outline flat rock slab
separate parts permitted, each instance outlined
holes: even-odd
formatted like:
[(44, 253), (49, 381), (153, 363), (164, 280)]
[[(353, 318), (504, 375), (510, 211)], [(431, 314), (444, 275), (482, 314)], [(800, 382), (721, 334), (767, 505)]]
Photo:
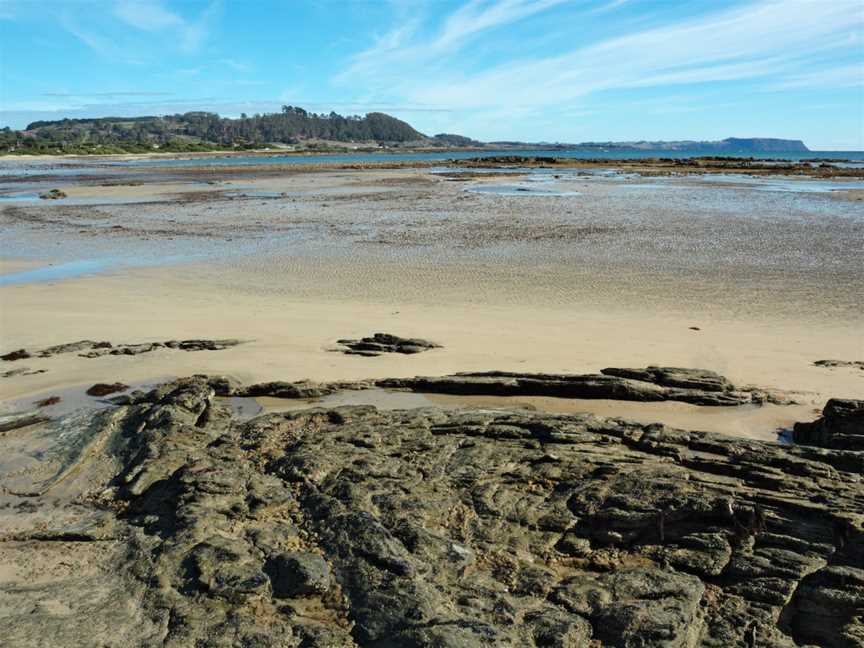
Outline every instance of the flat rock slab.
[[(31, 589), (13, 581), (0, 584), (1, 599), (27, 612), (4, 618), (4, 634), (23, 646), (42, 645), (42, 628), (58, 628), (57, 609), (76, 621), (65, 633), (50, 633), (53, 646), (91, 646), (85, 627), (97, 628), (100, 646), (249, 646), (590, 647), (857, 646), (864, 632), (864, 453), (781, 445), (590, 416), (479, 410), (380, 411), (368, 406), (305, 410), (240, 420), (214, 395), (224, 379), (199, 377), (168, 383), (84, 422), (94, 442), (63, 470), (77, 483), (93, 483), (62, 510), (112, 517), (111, 536), (120, 546), (100, 561), (101, 590), (136, 594), (125, 615), (101, 610), (68, 583), (46, 575), (38, 594), (52, 606), (33, 607)], [(18, 564), (56, 540), (38, 528), (5, 547), (8, 561)], [(63, 506), (55, 493), (27, 499), (29, 511)], [(103, 536), (88, 533), (75, 537), (87, 547)], [(82, 553), (69, 550), (66, 560), (74, 567)], [(101, 632), (109, 620), (116, 639)]]
[(164, 348), (186, 351), (213, 351), (226, 349), (242, 344), (242, 340), (230, 339), (211, 340), (205, 339), (191, 339), (189, 340), (171, 340), (163, 342), (155, 342), (132, 344), (121, 344), (115, 345), (108, 341), (82, 340), (70, 343), (66, 343), (45, 348), (37, 352), (30, 352), (25, 349), (20, 349), (0, 356), (0, 360), (11, 361), (35, 357), (48, 358), (58, 355), (77, 352), (80, 357), (93, 358), (109, 355), (136, 355), (153, 351)]
[(472, 395), (519, 396), (547, 396), (565, 398), (626, 400), (631, 401), (679, 401), (697, 405), (718, 406), (732, 406), (753, 403), (773, 402), (777, 403), (788, 402), (781, 395), (754, 388), (737, 388), (724, 377), (708, 370), (658, 367), (648, 367), (644, 369), (629, 369), (607, 368), (599, 374), (549, 374), (496, 371), (484, 372), (470, 372), (438, 377), (394, 378), (377, 380), (376, 385), (383, 388), (404, 389), (420, 392)]
[(441, 345), (427, 340), (416, 338), (404, 338), (386, 333), (376, 333), (372, 336), (359, 339), (340, 339), (338, 344), (343, 346), (342, 352), (351, 355), (357, 355), (373, 357), (386, 353), (415, 354), (441, 347)]

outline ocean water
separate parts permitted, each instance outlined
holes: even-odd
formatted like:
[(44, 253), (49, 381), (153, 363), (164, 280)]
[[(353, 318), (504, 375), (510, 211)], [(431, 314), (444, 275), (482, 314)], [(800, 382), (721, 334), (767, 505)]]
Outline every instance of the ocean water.
[(684, 159), (705, 156), (740, 157), (793, 161), (829, 159), (864, 165), (864, 151), (821, 151), (755, 154), (744, 152), (733, 152), (721, 154), (705, 150), (677, 151), (653, 150), (550, 150), (525, 149), (519, 150), (457, 151), (435, 152), (394, 152), (286, 155), (260, 154), (245, 156), (235, 156), (177, 159), (146, 159), (115, 162), (120, 166), (176, 165), (181, 166), (287, 164), (428, 161), (464, 160), (495, 156), (552, 157), (579, 159), (606, 159), (610, 160), (660, 158)]

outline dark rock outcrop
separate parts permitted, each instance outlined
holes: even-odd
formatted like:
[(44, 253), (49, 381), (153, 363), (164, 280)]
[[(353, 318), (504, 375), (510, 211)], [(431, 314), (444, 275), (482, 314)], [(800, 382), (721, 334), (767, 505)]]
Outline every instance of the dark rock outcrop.
[(755, 388), (737, 389), (724, 377), (707, 370), (657, 367), (650, 367), (643, 369), (628, 369), (606, 368), (599, 374), (538, 374), (497, 371), (461, 373), (440, 377), (393, 378), (375, 381), (377, 386), (392, 389), (404, 389), (421, 392), (469, 395), (521, 396), (546, 396), (585, 399), (607, 399), (637, 401), (680, 401), (698, 405), (727, 406), (783, 400), (778, 396)]
[(712, 371), (700, 369), (650, 366), (643, 369), (609, 368), (601, 370), (601, 374), (626, 378), (653, 383), (661, 386), (690, 389), (695, 389), (712, 392), (730, 392), (735, 390), (734, 385), (725, 377)]
[[(186, 351), (213, 351), (227, 349), (243, 343), (241, 340), (231, 339), (211, 340), (202, 339), (174, 340), (159, 342), (115, 345), (108, 341), (82, 340), (48, 347), (34, 353), (37, 358), (48, 358), (65, 353), (78, 353), (80, 357), (93, 358), (109, 355), (136, 355), (164, 348)], [(9, 361), (33, 357), (35, 355), (23, 349), (4, 354), (0, 359)]]
[(24, 349), (19, 349), (0, 356), (0, 360), (7, 361), (14, 361), (22, 359), (26, 359), (32, 357), (31, 354)]
[[(451, 648), (497, 646), (792, 647), (809, 643), (835, 648), (860, 645), (864, 626), (864, 454), (781, 445), (590, 416), (497, 411), (380, 411), (367, 405), (263, 415), (246, 421), (235, 420), (215, 396), (210, 378), (197, 377), (160, 386), (131, 403), (97, 415), (87, 425), (91, 441), (65, 470), (78, 478), (106, 465), (105, 451), (116, 459), (116, 470), (77, 498), (79, 511), (93, 500), (93, 516), (112, 516), (112, 536), (126, 553), (104, 553), (111, 566), (98, 573), (122, 581), (130, 602), (121, 609), (138, 611), (135, 642), (122, 615), (112, 617), (112, 630), (127, 646), (418, 646)], [(86, 605), (49, 577), (40, 585), (39, 600), (52, 599), (72, 609), (66, 617), (38, 605), (5, 620), (4, 639), (14, 645), (91, 646), (93, 635), (68, 631)], [(28, 536), (17, 533), (14, 552), (57, 535), (41, 527)], [(80, 546), (105, 536), (92, 526), (77, 532)], [(33, 595), (25, 587), (3, 592), (13, 602)], [(31, 499), (30, 506), (50, 506), (57, 494)], [(101, 616), (94, 610), (92, 625), (100, 633)], [(79, 561), (83, 546), (66, 559)]]
[(439, 344), (418, 338), (404, 338), (386, 333), (376, 333), (372, 336), (354, 340), (350, 339), (342, 339), (337, 343), (347, 348), (342, 351), (347, 354), (373, 357), (386, 353), (415, 354), (441, 347)]
[(281, 381), (274, 381), (254, 384), (246, 386), (235, 384), (223, 377), (208, 380), (217, 395), (224, 396), (257, 397), (263, 396), (276, 398), (293, 399), (314, 399), (345, 390), (360, 390), (374, 387), (374, 381), (342, 381), (323, 383), (307, 380), (291, 382)]
[(828, 448), (864, 451), (864, 400), (832, 399), (827, 402), (820, 418), (812, 422), (799, 422), (794, 425), (793, 434), (794, 441), (801, 444), (818, 446)]
[(830, 368), (856, 368), (864, 371), (864, 361), (849, 361), (825, 359), (826, 360), (818, 360), (813, 363), (816, 366)]

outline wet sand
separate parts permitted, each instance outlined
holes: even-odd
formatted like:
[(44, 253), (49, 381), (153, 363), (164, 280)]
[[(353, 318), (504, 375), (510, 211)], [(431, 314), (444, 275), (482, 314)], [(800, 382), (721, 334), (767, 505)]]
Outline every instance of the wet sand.
[[(519, 182), (579, 195), (529, 196), (472, 193), (467, 187), (513, 183), (494, 174), (457, 181), (427, 169), (270, 173), (262, 177), (222, 175), (212, 185), (166, 179), (164, 170), (135, 171), (135, 184), (102, 187), (48, 180), (85, 204), (11, 204), (0, 207), (4, 241), (0, 277), (48, 262), (60, 264), (99, 259), (102, 265), (79, 274), (0, 286), (0, 350), (35, 348), (82, 339), (130, 343), (177, 338), (242, 338), (249, 343), (218, 352), (182, 353), (165, 349), (142, 355), (83, 359), (74, 354), (2, 364), (4, 370), (24, 365), (47, 373), (0, 379), (0, 399), (11, 400), (97, 382), (146, 382), (152, 378), (200, 373), (227, 373), (245, 382), (267, 380), (333, 380), (449, 373), (491, 369), (583, 373), (609, 366), (675, 365), (711, 368), (736, 382), (797, 392), (802, 416), (831, 397), (862, 397), (864, 371), (813, 367), (815, 359), (864, 359), (864, 268), (860, 262), (864, 225), (863, 208), (839, 191), (801, 192), (683, 178), (648, 183), (628, 177), (574, 176), (552, 179), (526, 174)], [(761, 436), (787, 424), (793, 410), (749, 416), (595, 402), (591, 411), (646, 420), (653, 416), (677, 426)], [(445, 348), (414, 356), (359, 358), (330, 351), (338, 338), (363, 336), (378, 331), (433, 339)]]

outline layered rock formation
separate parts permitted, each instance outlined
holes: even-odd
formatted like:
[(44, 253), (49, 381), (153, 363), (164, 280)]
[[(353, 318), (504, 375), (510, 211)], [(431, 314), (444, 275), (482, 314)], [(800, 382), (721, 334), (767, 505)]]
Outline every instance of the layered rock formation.
[(793, 436), (796, 443), (839, 449), (864, 451), (864, 401), (860, 400), (838, 399), (831, 399), (825, 406), (821, 417), (814, 422), (800, 422), (795, 424), (793, 431)]
[(593, 398), (638, 401), (680, 401), (699, 405), (726, 406), (767, 402), (788, 402), (782, 395), (755, 388), (737, 388), (723, 376), (709, 370), (650, 366), (643, 369), (606, 368), (599, 374), (541, 374), (505, 372), (501, 371), (460, 373), (448, 376), (383, 379), (376, 382), (379, 387), (434, 393), (473, 395), (521, 396), (546, 396), (587, 399)]
[[(223, 381), (199, 377), (170, 383), (91, 418), (61, 423), (51, 453), (57, 470), (36, 476), (0, 472), (14, 514), (0, 545), (0, 558), (25, 582), (29, 570), (42, 575), (28, 587), (0, 583), (0, 600), (13, 612), (3, 619), (5, 641), (17, 646), (409, 646), (413, 647), (560, 646), (864, 646), (864, 453), (770, 444), (583, 415), (546, 415), (521, 412), (420, 410), (385, 412), (366, 406), (263, 415), (248, 421), (236, 420), (213, 391)], [(46, 569), (58, 555), (78, 569)]]
[(165, 348), (186, 351), (211, 351), (227, 349), (243, 343), (235, 339), (210, 340), (204, 339), (191, 339), (189, 340), (171, 340), (163, 342), (157, 342), (115, 345), (108, 341), (82, 340), (48, 347), (32, 353), (24, 349), (19, 349), (0, 356), (0, 360), (13, 361), (35, 357), (46, 358), (68, 353), (78, 353), (79, 357), (94, 358), (109, 355), (136, 355), (153, 351), (161, 348)]
[(768, 402), (782, 404), (794, 402), (782, 393), (753, 387), (737, 387), (724, 377), (709, 370), (650, 366), (643, 369), (606, 368), (599, 374), (547, 374), (494, 371), (461, 373), (435, 377), (389, 378), (358, 381), (319, 383), (307, 380), (295, 382), (278, 381), (242, 386), (225, 377), (211, 378), (209, 382), (219, 396), (270, 396), (280, 398), (317, 398), (342, 390), (360, 390), (375, 387), (394, 390), (464, 395), (517, 396), (546, 396), (566, 398), (641, 401), (677, 401), (706, 406), (733, 406)]

